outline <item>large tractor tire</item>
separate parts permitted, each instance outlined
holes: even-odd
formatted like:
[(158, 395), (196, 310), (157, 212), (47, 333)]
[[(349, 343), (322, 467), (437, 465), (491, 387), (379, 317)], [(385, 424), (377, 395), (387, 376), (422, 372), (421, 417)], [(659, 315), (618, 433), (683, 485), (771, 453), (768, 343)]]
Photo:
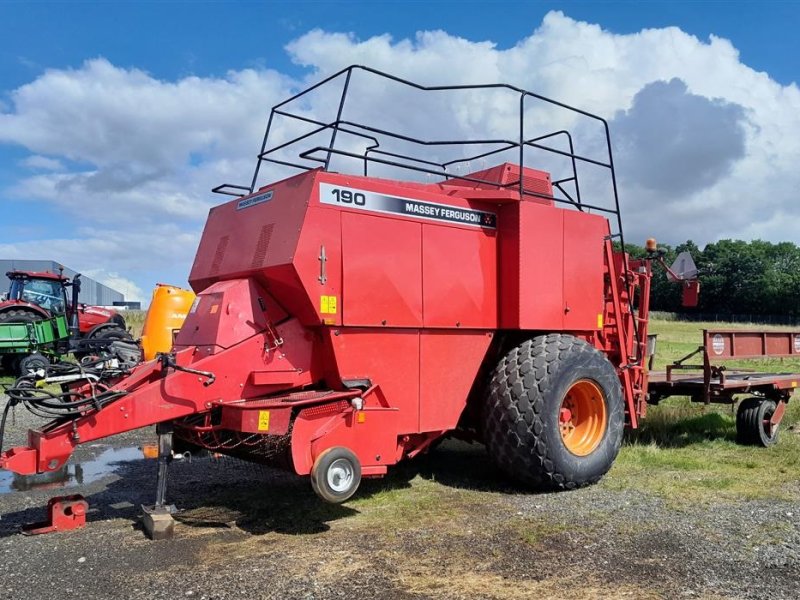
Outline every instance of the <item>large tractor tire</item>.
[(99, 326), (87, 334), (87, 339), (91, 339), (115, 341), (119, 340), (128, 341), (133, 339), (131, 334), (124, 328), (114, 324), (113, 326), (109, 325), (105, 325)]
[(35, 313), (29, 310), (19, 309), (11, 309), (0, 313), (0, 323), (29, 323), (46, 317)]
[(483, 411), (483, 429), (486, 446), (490, 456), (501, 470), (521, 484), (538, 489), (573, 489), (595, 483), (609, 470), (620, 449), (624, 426), (624, 405), (620, 381), (615, 369), (605, 356), (585, 341), (566, 334), (548, 334), (531, 339), (514, 348), (501, 359), (492, 374)]

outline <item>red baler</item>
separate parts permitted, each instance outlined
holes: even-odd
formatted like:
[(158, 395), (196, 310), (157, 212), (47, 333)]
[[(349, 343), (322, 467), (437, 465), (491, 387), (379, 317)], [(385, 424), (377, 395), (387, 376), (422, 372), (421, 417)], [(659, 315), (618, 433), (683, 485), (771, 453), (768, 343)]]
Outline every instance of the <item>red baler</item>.
[[(480, 155), (446, 162), (400, 154), (389, 143), (451, 146), (457, 142), (420, 140), (343, 119), (344, 102), (354, 73), (423, 92), (450, 88), (427, 88), (362, 67), (350, 67), (315, 86), (345, 80), (335, 120), (326, 121), (291, 112), (286, 102), (274, 107), (258, 163), (298, 168), (301, 172), (265, 186), (243, 186), (221, 186), (217, 190), (237, 197), (211, 209), (189, 278), (197, 297), (170, 353), (130, 369), (97, 369), (96, 380), (76, 377), (59, 400), (67, 407), (54, 423), (30, 433), (27, 446), (9, 449), (0, 456), (1, 467), (24, 475), (60, 469), (78, 444), (160, 423), (164, 466), (170, 452), (169, 435), (190, 446), (287, 468), (310, 477), (315, 491), (327, 501), (344, 501), (354, 493), (361, 478), (382, 476), (397, 462), (416, 455), (449, 432), (484, 441), (496, 464), (523, 484), (568, 489), (596, 481), (608, 470), (618, 451), (625, 423), (635, 428), (646, 405), (646, 345), (651, 257), (636, 262), (615, 248), (607, 214), (619, 218), (616, 188), (608, 209), (581, 201), (577, 165), (586, 160), (614, 176), (606, 125), (602, 119), (509, 86), (461, 86), (452, 90), (500, 90), (521, 99), (520, 123), (526, 100), (544, 102), (597, 123), (604, 132), (605, 161), (577, 155), (566, 130), (532, 138), (481, 140)], [(270, 128), (279, 117), (296, 119), (312, 130), (290, 143), (330, 135), (329, 144), (305, 149), (293, 163), (279, 155), (290, 142), (270, 143)], [(568, 176), (557, 179), (521, 164), (530, 149), (545, 151), (567, 162)], [(58, 412), (56, 399), (45, 402), (30, 388), (11, 397), (30, 406)], [(414, 176), (407, 181), (366, 175), (367, 165), (408, 170)], [(453, 175), (452, 162), (497, 160), (496, 166)], [(364, 175), (333, 173), (332, 163), (337, 157), (364, 166)], [(557, 137), (569, 140), (566, 151), (545, 143)], [(352, 144), (336, 145), (338, 140), (367, 140), (357, 151)], [(157, 504), (164, 502), (162, 480)], [(517, 156), (515, 165), (500, 159)]]

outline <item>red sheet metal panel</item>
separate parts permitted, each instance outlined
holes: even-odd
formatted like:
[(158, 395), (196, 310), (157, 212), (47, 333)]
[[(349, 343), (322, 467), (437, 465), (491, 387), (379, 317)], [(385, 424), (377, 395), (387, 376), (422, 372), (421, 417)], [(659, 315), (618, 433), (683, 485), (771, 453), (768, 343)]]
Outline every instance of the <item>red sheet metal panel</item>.
[(800, 356), (800, 331), (767, 331), (745, 330), (715, 330), (704, 330), (703, 338), (705, 347), (710, 360), (735, 358), (782, 357), (789, 357)]
[(500, 292), (501, 302), (500, 319), (501, 327), (558, 331), (563, 329), (564, 321), (563, 272), (564, 267), (563, 246), (563, 210), (530, 201), (524, 201), (516, 204), (505, 205), (501, 208), (498, 220), (500, 240)]
[(563, 296), (564, 308), (564, 329), (568, 331), (596, 330), (602, 328), (602, 316), (604, 307), (603, 286), (604, 239), (609, 233), (608, 220), (604, 217), (565, 209), (563, 213), (564, 223), (563, 254), (564, 268)]
[(342, 222), (342, 251), (343, 279), (342, 312), (344, 325), (362, 325), (396, 327), (418, 327), (422, 325), (422, 294), (421, 223), (408, 222), (366, 214), (343, 212), (341, 216)]
[(497, 259), (495, 231), (478, 229), (425, 224), (422, 229), (423, 299), (425, 327), (472, 328), (497, 328)]
[[(312, 205), (307, 212), (294, 261), (294, 267), (306, 293), (300, 295), (308, 304), (309, 312), (297, 316), (307, 325), (317, 324), (342, 325), (342, 229), (339, 211), (325, 210)], [(292, 300), (296, 306), (300, 304), (301, 299)]]
[(291, 265), (307, 205), (313, 186), (316, 172), (308, 172), (276, 183), (261, 189), (246, 198), (236, 199), (211, 209), (201, 239), (189, 279), (194, 292), (201, 291), (216, 280), (256, 274), (260, 278), (271, 268)]
[(190, 346), (205, 346), (228, 348), (244, 339), (264, 330), (268, 324), (268, 313), (275, 320), (279, 320), (286, 315), (272, 298), (251, 279), (233, 279), (235, 280), (217, 282), (198, 295), (176, 337), (175, 347), (179, 349)]
[(423, 330), (420, 335), (420, 399), (419, 432), (450, 430), (455, 427), (465, 407), (469, 393), (493, 336), (491, 332), (467, 332), (449, 330), (429, 331)]
[(398, 419), (399, 433), (417, 433), (419, 424), (419, 396), (420, 352), (419, 331), (406, 329), (344, 328), (326, 331), (332, 348), (339, 376), (345, 380), (370, 379), (372, 383), (379, 386), (390, 406), (399, 409)]

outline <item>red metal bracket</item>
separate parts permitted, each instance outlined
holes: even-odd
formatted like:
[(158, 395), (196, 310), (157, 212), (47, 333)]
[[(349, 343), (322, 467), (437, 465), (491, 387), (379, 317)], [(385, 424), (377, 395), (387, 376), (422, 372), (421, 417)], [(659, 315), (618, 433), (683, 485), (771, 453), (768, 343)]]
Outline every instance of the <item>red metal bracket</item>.
[(786, 402), (782, 400), (778, 402), (776, 409), (771, 418), (768, 425), (769, 429), (769, 434), (771, 438), (781, 422), (785, 412), (786, 406)]
[(47, 506), (48, 514), (48, 520), (42, 522), (24, 525), (21, 532), (25, 535), (33, 535), (78, 529), (85, 526), (88, 509), (88, 503), (81, 494), (56, 497), (50, 499)]

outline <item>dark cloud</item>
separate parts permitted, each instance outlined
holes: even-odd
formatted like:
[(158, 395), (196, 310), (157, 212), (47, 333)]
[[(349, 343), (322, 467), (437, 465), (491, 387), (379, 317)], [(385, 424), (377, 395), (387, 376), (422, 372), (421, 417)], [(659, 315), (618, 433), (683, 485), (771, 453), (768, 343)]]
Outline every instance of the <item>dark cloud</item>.
[(745, 112), (742, 106), (717, 99), (710, 99), (690, 93), (682, 80), (676, 78), (669, 81), (658, 81), (647, 84), (635, 95), (631, 108), (617, 113), (609, 126), (614, 133), (618, 172), (626, 182), (651, 190), (673, 194), (683, 194), (700, 190), (712, 186), (727, 174), (734, 163), (745, 156)]

